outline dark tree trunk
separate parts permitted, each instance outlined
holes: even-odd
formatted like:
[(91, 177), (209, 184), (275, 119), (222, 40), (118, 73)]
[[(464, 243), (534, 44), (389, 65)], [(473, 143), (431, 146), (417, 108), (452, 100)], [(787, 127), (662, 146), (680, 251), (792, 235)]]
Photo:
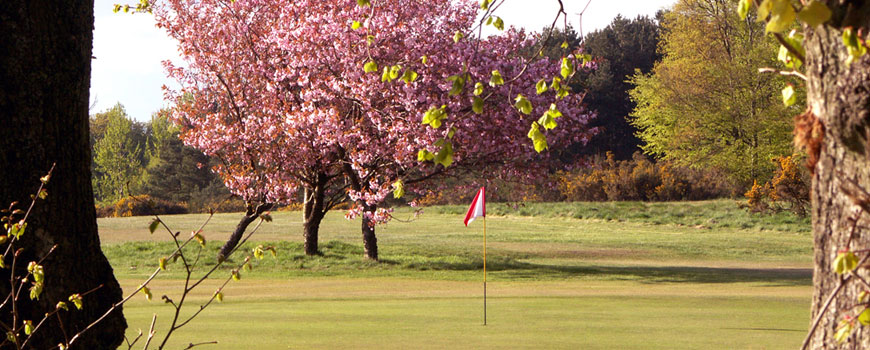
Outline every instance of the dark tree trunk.
[(370, 217), (376, 212), (377, 208), (376, 206), (372, 206), (364, 205), (363, 208), (362, 223), (361, 227), (364, 245), (364, 249), (366, 258), (377, 261), (378, 259), (378, 251), (377, 238), (375, 234), (375, 223)]
[[(48, 198), (36, 204), (20, 246), (23, 252), (18, 266), (23, 268), (29, 262), (44, 256), (54, 244), (59, 247), (44, 261), (45, 275), (45, 289), (38, 302), (31, 303), (26, 297), (21, 300), (23, 318), (37, 322), (60, 301), (66, 301), (71, 294), (82, 293), (100, 286), (96, 291), (84, 297), (84, 309), (62, 312), (63, 324), (66, 333), (70, 336), (83, 329), (122, 298), (122, 291), (107, 260), (100, 249), (91, 183), (88, 114), (94, 4), (92, 0), (64, 2), (41, 0), (0, 1), (0, 98), (0, 200), (5, 208), (11, 200), (26, 204), (38, 186), (39, 177), (45, 174), (53, 163), (57, 163), (54, 175), (47, 186)], [(122, 343), (126, 322), (119, 307), (108, 317), (77, 340), (75, 349), (113, 349)], [(29, 345), (37, 349), (52, 348), (65, 341), (59, 324), (53, 319), (41, 328)], [(8, 306), (0, 311), (0, 317), (8, 324), (10, 312)], [(0, 295), (7, 296), (9, 287), (7, 283), (0, 283)], [(8, 270), (3, 269), (0, 279), (8, 281)]]
[[(853, 16), (846, 15), (845, 6), (828, 1), (834, 13), (833, 26), (825, 26), (814, 29), (804, 28), (808, 35), (805, 43), (807, 58), (808, 93), (807, 97), (809, 113), (799, 117), (796, 126), (796, 141), (806, 147), (811, 167), (815, 162), (812, 189), (812, 221), (814, 236), (814, 291), (812, 303), (813, 320), (822, 312), (821, 320), (811, 339), (809, 349), (838, 349), (842, 347), (834, 338), (840, 321), (847, 315), (855, 316), (852, 308), (856, 303), (858, 294), (866, 289), (853, 278), (847, 282), (827, 309), (825, 303), (840, 285), (841, 277), (834, 272), (833, 261), (840, 250), (849, 249), (853, 250), (870, 248), (870, 231), (858, 229), (847, 248), (852, 224), (849, 217), (856, 217), (856, 207), (843, 187), (854, 181), (865, 189), (870, 189), (870, 127), (870, 57), (865, 55), (855, 63), (848, 65), (844, 62), (848, 56), (842, 40), (842, 30), (834, 27), (853, 26), (867, 34), (870, 2), (854, 2)], [(857, 324), (857, 328), (843, 348), (870, 348), (870, 330)], [(870, 221), (870, 213), (865, 212), (861, 217), (860, 225), (867, 226)], [(867, 278), (866, 269), (859, 269), (861, 275)]]
[(325, 207), (326, 182), (326, 175), (320, 174), (317, 178), (317, 182), (312, 189), (305, 188), (305, 198), (303, 214), (303, 223), (304, 249), (307, 256), (319, 255), (319, 248), (318, 244), (319, 228), (322, 221), (326, 214)]
[(249, 203), (245, 214), (235, 228), (228, 240), (221, 248), (218, 254), (217, 261), (224, 261), (228, 257), (229, 257), (241, 240), (249, 225), (262, 215), (265, 212), (272, 208), (273, 204), (269, 203), (263, 203), (256, 205)]

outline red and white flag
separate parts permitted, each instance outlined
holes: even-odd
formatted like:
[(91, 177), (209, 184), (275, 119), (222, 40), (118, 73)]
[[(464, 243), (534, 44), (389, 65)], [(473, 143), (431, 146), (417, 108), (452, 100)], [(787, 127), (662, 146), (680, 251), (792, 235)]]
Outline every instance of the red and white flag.
[(473, 221), (476, 217), (485, 217), (485, 187), (481, 187), (474, 199), (466, 215), (464, 222), (466, 226)]

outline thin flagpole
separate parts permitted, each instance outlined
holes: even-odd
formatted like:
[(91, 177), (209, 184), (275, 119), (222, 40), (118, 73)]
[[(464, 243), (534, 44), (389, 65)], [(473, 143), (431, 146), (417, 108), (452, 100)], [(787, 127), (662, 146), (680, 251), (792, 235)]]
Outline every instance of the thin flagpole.
[(486, 294), (487, 294), (486, 289), (486, 218), (484, 214), (483, 221), (483, 275), (484, 279), (483, 283), (484, 291), (484, 325), (488, 324), (487, 323), (487, 319)]

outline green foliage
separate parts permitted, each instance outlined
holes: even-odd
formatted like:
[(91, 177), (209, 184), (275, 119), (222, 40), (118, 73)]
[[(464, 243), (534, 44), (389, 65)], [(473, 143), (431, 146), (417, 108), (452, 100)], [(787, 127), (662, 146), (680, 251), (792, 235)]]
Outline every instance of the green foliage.
[(433, 128), (439, 128), (442, 124), (442, 120), (447, 117), (446, 109), (446, 105), (442, 105), (440, 108), (432, 107), (425, 113), (422, 120), (422, 124), (429, 125)]
[(364, 71), (365, 73), (376, 72), (378, 69), (378, 64), (373, 61), (368, 61), (368, 62), (364, 64)]
[(128, 117), (122, 105), (118, 104), (112, 108), (95, 116), (96, 120), (105, 119), (105, 131), (94, 144), (94, 170), (93, 184), (95, 195), (98, 201), (115, 201), (130, 193), (126, 190), (135, 191), (141, 183), (143, 171), (143, 165), (147, 162), (145, 150), (147, 146), (144, 127)]
[[(575, 91), (587, 91), (584, 100), (590, 110), (597, 111), (598, 117), (592, 120), (590, 126), (599, 128), (599, 132), (585, 145), (576, 145), (567, 151), (584, 155), (600, 155), (610, 151), (620, 160), (631, 159), (633, 153), (639, 150), (640, 140), (635, 136), (637, 129), (628, 122), (628, 116), (635, 104), (629, 97), (628, 92), (632, 87), (627, 80), (638, 70), (643, 73), (648, 73), (659, 56), (657, 49), (661, 29), (657, 19), (644, 16), (639, 16), (633, 19), (617, 16), (607, 27), (586, 34), (583, 52), (592, 56), (597, 65), (596, 69), (588, 71), (579, 69), (573, 80), (564, 83)], [(580, 36), (571, 28), (553, 31), (553, 37), (545, 45), (544, 54), (553, 59), (560, 59), (567, 52), (560, 47), (566, 42), (569, 50), (580, 46)], [(557, 91), (563, 83), (560, 79), (549, 88)]]
[[(630, 81), (636, 86), (630, 93), (637, 106), (632, 114), (632, 124), (639, 129), (638, 135), (646, 144), (641, 147), (645, 153), (685, 166), (723, 169), (737, 182), (745, 186), (751, 184), (753, 179), (766, 180), (775, 168), (769, 160), (777, 156), (791, 154), (792, 116), (799, 112), (798, 107), (784, 107), (781, 98), (785, 77), (774, 74), (758, 74), (758, 68), (769, 65), (778, 45), (773, 38), (765, 36), (758, 23), (740, 20), (733, 12), (737, 1), (684, 0), (677, 3), (672, 12), (665, 15), (661, 52), (665, 55), (650, 74), (635, 74)], [(708, 16), (710, 6), (717, 9), (717, 16)], [(803, 100), (802, 91), (797, 90), (795, 100)]]
[(835, 259), (833, 263), (835, 267), (834, 269), (836, 273), (841, 275), (854, 270), (857, 268), (859, 260), (853, 252), (849, 251), (839, 252)]
[(843, 42), (847, 49), (849, 54), (846, 64), (850, 64), (862, 56), (867, 53), (867, 47), (865, 43), (860, 39), (855, 30), (851, 27), (846, 27), (848, 28), (844, 28), (842, 36)]
[(539, 128), (541, 127), (537, 122), (533, 122), (530, 130), (527, 135), (533, 142), (534, 148), (539, 153), (548, 148), (546, 137)]
[(817, 0), (812, 0), (798, 13), (797, 17), (811, 27), (816, 27), (827, 21), (831, 18), (832, 14), (831, 10), (823, 3)]
[(519, 112), (526, 115), (530, 115), (533, 108), (531, 103), (526, 97), (521, 94), (518, 94), (515, 99), (515, 106)]

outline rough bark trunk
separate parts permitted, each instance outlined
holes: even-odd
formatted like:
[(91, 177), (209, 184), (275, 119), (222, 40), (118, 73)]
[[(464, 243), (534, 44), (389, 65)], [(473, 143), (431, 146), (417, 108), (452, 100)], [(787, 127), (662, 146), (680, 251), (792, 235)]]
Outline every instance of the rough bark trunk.
[(377, 261), (378, 259), (378, 253), (377, 238), (375, 234), (375, 225), (373, 221), (370, 217), (376, 212), (377, 208), (376, 206), (371, 206), (365, 205), (363, 208), (362, 223), (361, 227), (364, 245), (365, 258)]
[[(848, 248), (849, 238), (856, 207), (842, 189), (845, 179), (853, 180), (866, 189), (870, 189), (870, 154), (868, 144), (870, 114), (870, 58), (867, 54), (857, 62), (850, 65), (844, 63), (848, 55), (842, 42), (842, 31), (829, 25), (813, 29), (804, 28), (808, 33), (806, 41), (808, 88), (807, 98), (809, 109), (818, 121), (813, 135), (814, 116), (804, 117), (797, 125), (798, 139), (803, 132), (811, 163), (817, 153), (819, 161), (815, 164), (812, 188), (812, 221), (814, 236), (814, 291), (812, 303), (812, 319), (823, 313), (810, 341), (810, 349), (837, 349), (842, 348), (834, 338), (839, 322), (846, 314), (851, 314), (859, 293), (865, 289), (854, 278), (846, 283), (832, 303), (825, 309), (826, 301), (839, 286), (841, 278), (834, 271), (833, 261), (841, 249), (869, 249), (870, 232), (858, 229)], [(843, 348), (870, 348), (870, 332), (864, 327), (856, 330)], [(862, 23), (857, 24), (866, 31), (868, 19), (866, 15), (870, 4), (864, 4)], [(870, 222), (870, 213), (863, 213), (860, 223), (865, 226)], [(834, 8), (836, 18), (843, 15), (842, 9)], [(868, 277), (865, 270), (862, 275)]]
[(237, 225), (227, 242), (223, 245), (218, 254), (218, 261), (224, 261), (233, 251), (233, 250), (238, 244), (250, 224), (258, 218), (264, 212), (270, 210), (273, 204), (269, 203), (263, 203), (254, 207), (253, 205), (249, 205), (245, 214)]
[(304, 246), (305, 254), (311, 256), (320, 254), (318, 244), (320, 224), (325, 215), (324, 206), (326, 189), (325, 176), (318, 176), (318, 179), (324, 180), (318, 180), (313, 189), (305, 188), (305, 199), (303, 215), (303, 226)]
[[(60, 301), (65, 301), (72, 293), (82, 293), (103, 285), (94, 292), (84, 297), (84, 309), (62, 312), (64, 330), (70, 337), (90, 323), (121, 299), (122, 291), (107, 260), (100, 249), (90, 175), (90, 161), (88, 111), (94, 4), (92, 0), (66, 2), (31, 0), (29, 1), (0, 1), (0, 109), (0, 119), (3, 123), (0, 133), (0, 197), (4, 207), (11, 201), (30, 203), (29, 195), (35, 192), (39, 179), (53, 164), (57, 163), (53, 177), (47, 186), (48, 198), (36, 205), (20, 245), (24, 250), (19, 262), (20, 268), (45, 255), (53, 244), (59, 246), (45, 261), (45, 290), (37, 302), (21, 299), (23, 318), (38, 321)], [(119, 307), (100, 324), (80, 337), (74, 348), (80, 349), (113, 349), (122, 343), (127, 324)], [(37, 332), (29, 345), (38, 349), (48, 349), (66, 341), (59, 325), (53, 318)], [(8, 324), (9, 310), (5, 307), (0, 313), (0, 317)], [(8, 295), (9, 285), (4, 283), (0, 285), (0, 295)], [(3, 269), (4, 276), (0, 280), (8, 280), (8, 270)]]

